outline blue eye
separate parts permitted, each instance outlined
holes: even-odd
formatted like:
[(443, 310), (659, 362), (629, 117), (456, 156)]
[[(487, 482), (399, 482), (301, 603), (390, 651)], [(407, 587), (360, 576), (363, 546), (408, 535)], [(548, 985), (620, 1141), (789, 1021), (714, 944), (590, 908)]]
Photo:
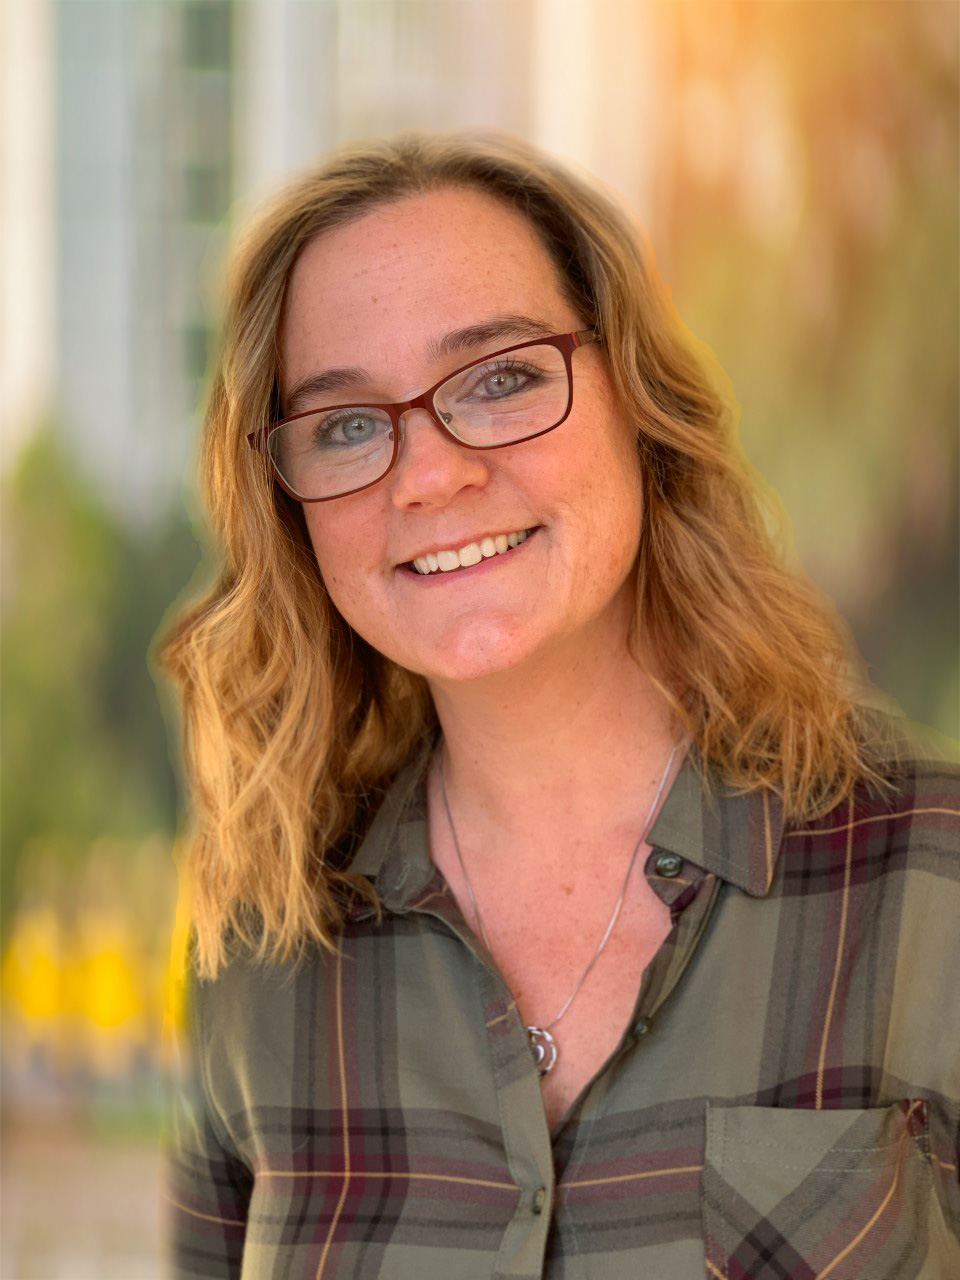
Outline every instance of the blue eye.
[[(325, 416), (321, 415), (314, 421), (313, 440), (318, 447), (346, 447), (368, 443), (376, 437), (379, 428), (384, 425), (379, 416), (367, 411), (352, 409), (336, 412)], [(338, 430), (341, 434), (338, 439), (335, 435)]]
[(483, 387), (486, 393), (494, 397), (499, 397), (508, 395), (522, 387), (526, 380), (523, 374), (513, 369), (498, 371), (487, 376), (483, 381)]
[(512, 361), (475, 370), (473, 379), (461, 388), (460, 395), (492, 400), (505, 399), (519, 392), (528, 390), (542, 381), (543, 371), (531, 364), (515, 361)]

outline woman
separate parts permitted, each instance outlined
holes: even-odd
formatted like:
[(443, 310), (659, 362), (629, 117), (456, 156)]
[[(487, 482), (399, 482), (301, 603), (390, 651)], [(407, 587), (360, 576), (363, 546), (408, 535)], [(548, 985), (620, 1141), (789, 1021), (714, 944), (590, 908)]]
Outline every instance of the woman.
[(167, 1168), (178, 1276), (456, 1277), (944, 1276), (960, 1265), (957, 1153), (960, 1045), (954, 999), (958, 786), (954, 767), (921, 760), (892, 720), (861, 708), (842, 634), (809, 588), (782, 568), (713, 368), (673, 314), (636, 228), (611, 197), (530, 146), (502, 136), (407, 134), (340, 152), (286, 189), (237, 248), (223, 345), (207, 414), (201, 476), (224, 560), (219, 582), (180, 618), (163, 645), (164, 666), (181, 690), (194, 823), (188, 871), (194, 940)]

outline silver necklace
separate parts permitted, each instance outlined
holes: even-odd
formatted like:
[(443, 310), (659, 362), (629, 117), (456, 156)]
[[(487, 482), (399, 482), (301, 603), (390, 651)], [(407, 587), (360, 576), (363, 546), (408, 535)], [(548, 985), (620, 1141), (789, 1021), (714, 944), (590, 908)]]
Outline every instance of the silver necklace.
[[(638, 840), (631, 856), (621, 891), (612, 915), (598, 947), (574, 989), (557, 1015), (543, 1027), (527, 1026), (526, 1031), (539, 1076), (544, 1076), (552, 1070), (557, 1061), (558, 1049), (551, 1030), (565, 1014), (584, 984), (611, 936), (622, 907), (631, 873), (639, 850), (645, 839), (677, 750), (675, 744), (665, 767)], [(443, 753), (441, 748), (440, 771), (441, 792), (458, 859), (473, 911), (476, 917), (484, 943), (492, 955), (492, 949), (461, 851), (446, 792)]]

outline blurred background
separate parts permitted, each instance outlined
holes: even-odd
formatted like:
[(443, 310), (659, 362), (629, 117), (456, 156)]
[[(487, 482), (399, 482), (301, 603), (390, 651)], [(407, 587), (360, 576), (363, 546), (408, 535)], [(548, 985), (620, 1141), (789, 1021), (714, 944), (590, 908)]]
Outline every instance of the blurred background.
[(165, 615), (202, 581), (211, 563), (192, 473), (208, 355), (219, 317), (218, 275), (231, 227), (290, 171), (341, 140), (412, 126), (501, 125), (581, 162), (632, 200), (650, 233), (659, 269), (687, 326), (716, 352), (742, 404), (741, 436), (747, 455), (784, 499), (801, 563), (850, 624), (876, 681), (913, 718), (960, 737), (958, 487), (960, 5), (950, 0), (172, 0), (5, 0), (0, 12), (2, 118), (0, 267), (2, 771), (2, 1236), (2, 1280), (158, 1276), (157, 1126), (166, 962), (174, 917), (179, 806), (175, 713), (148, 666), (148, 649)]

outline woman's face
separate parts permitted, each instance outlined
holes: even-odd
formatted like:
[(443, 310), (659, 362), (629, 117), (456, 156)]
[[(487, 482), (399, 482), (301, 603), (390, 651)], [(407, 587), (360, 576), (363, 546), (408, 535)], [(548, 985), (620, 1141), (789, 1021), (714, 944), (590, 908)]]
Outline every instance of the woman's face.
[[(638, 546), (642, 509), (633, 429), (616, 401), (600, 346), (591, 343), (573, 353), (573, 408), (562, 426), (535, 439), (489, 451), (470, 451), (444, 435), (426, 411), (414, 410), (405, 417), (405, 440), (395, 468), (375, 486), (335, 500), (302, 504), (309, 533), (326, 588), (345, 620), (374, 647), (405, 668), (441, 683), (473, 679), (559, 655), (598, 652), (596, 644), (625, 637), (633, 599), (631, 573)], [(524, 317), (557, 335), (585, 327), (561, 291), (551, 260), (530, 225), (509, 207), (472, 188), (446, 188), (379, 208), (310, 242), (290, 278), (281, 337), (282, 389), (285, 395), (304, 378), (330, 369), (361, 368), (356, 403), (408, 401), (458, 367), (529, 336), (511, 329), (439, 359), (431, 348), (452, 331)], [(420, 576), (406, 566), (415, 556), (535, 527), (537, 531), (516, 549), (471, 568)], [(340, 403), (355, 399), (352, 389), (332, 397)]]

